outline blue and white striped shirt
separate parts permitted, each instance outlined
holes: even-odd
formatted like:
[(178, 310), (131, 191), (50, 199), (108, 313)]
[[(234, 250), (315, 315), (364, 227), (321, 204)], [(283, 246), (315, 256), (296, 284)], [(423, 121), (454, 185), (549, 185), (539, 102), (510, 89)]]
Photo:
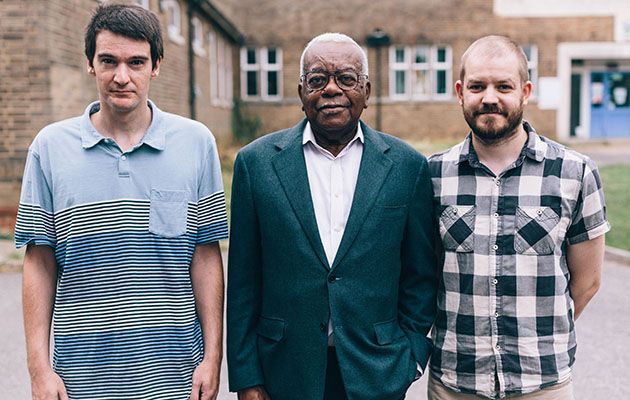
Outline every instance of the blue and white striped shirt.
[(54, 248), (58, 269), (58, 278), (53, 319), (55, 347), (52, 367), (64, 380), (70, 399), (187, 399), (190, 393), (192, 373), (203, 357), (202, 333), (196, 311), (189, 270), (196, 245), (216, 242), (227, 237), (228, 232), (221, 172), (215, 141), (208, 129), (200, 123), (161, 111), (150, 101), (153, 114), (151, 125), (140, 143), (124, 153), (112, 140), (101, 136), (92, 125), (89, 116), (100, 108), (97, 102), (89, 105), (83, 115), (47, 126), (37, 136), (29, 149), (24, 176), (15, 234), (17, 248), (27, 244), (46, 245)]

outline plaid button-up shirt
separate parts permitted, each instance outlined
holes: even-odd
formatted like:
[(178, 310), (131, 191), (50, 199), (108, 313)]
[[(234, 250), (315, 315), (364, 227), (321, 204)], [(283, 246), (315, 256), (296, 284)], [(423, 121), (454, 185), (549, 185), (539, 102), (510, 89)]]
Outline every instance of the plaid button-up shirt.
[(435, 348), (431, 360), (431, 373), (445, 385), (459, 391), (491, 398), (500, 398), (510, 394), (527, 393), (569, 379), (576, 349), (572, 301), (569, 291), (569, 272), (566, 261), (566, 246), (595, 238), (611, 229), (606, 219), (603, 191), (596, 166), (589, 158), (538, 135), (528, 123), (523, 122), (529, 137), (518, 159), (497, 177), (480, 162), (472, 146), (470, 133), (463, 142), (447, 151), (433, 156), (429, 161), (434, 190), (434, 198), (445, 257), (438, 295), (438, 312), (433, 332)]

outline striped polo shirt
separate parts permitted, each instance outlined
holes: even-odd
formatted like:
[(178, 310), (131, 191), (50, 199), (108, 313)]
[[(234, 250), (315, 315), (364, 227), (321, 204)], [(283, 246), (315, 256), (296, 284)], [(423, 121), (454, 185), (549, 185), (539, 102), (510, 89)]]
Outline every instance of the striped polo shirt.
[(53, 317), (54, 341), (53, 369), (62, 377), (71, 399), (188, 399), (193, 370), (201, 361), (203, 354), (202, 332), (196, 311), (189, 270), (196, 245), (212, 243), (227, 238), (227, 223), (220, 167), (215, 141), (208, 129), (201, 123), (161, 111), (149, 100), (153, 114), (151, 124), (141, 142), (128, 151), (122, 151), (114, 141), (99, 134), (90, 121), (90, 115), (99, 109), (98, 101), (89, 105), (82, 116), (49, 125), (38, 134), (29, 149), (24, 175), (15, 233), (16, 247), (29, 244), (53, 247), (58, 267), (58, 277)]

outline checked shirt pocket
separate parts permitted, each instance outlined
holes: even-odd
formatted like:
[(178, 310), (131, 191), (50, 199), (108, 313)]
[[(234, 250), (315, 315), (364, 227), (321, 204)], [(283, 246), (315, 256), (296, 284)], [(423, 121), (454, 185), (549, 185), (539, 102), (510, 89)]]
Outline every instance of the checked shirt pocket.
[(186, 232), (187, 224), (188, 191), (182, 190), (167, 190), (151, 189), (150, 206), (149, 231), (154, 234), (163, 237), (172, 238), (182, 235)]
[(514, 241), (515, 250), (521, 254), (546, 255), (554, 253), (555, 245), (555, 237), (554, 233), (559, 221), (559, 217), (555, 211), (549, 207), (535, 206), (519, 206), (516, 211), (516, 231)]
[(474, 246), (475, 206), (464, 206), (452, 205), (446, 207), (441, 214), (439, 223), (440, 227), (440, 233), (445, 251), (466, 252), (473, 252)]

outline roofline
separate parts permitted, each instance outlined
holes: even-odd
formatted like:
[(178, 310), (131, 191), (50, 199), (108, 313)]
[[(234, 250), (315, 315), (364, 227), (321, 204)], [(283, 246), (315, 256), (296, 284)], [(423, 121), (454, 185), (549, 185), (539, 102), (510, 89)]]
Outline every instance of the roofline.
[(190, 5), (195, 7), (199, 11), (209, 18), (230, 40), (236, 44), (241, 45), (244, 43), (244, 35), (225, 15), (214, 6), (210, 0), (189, 0)]

